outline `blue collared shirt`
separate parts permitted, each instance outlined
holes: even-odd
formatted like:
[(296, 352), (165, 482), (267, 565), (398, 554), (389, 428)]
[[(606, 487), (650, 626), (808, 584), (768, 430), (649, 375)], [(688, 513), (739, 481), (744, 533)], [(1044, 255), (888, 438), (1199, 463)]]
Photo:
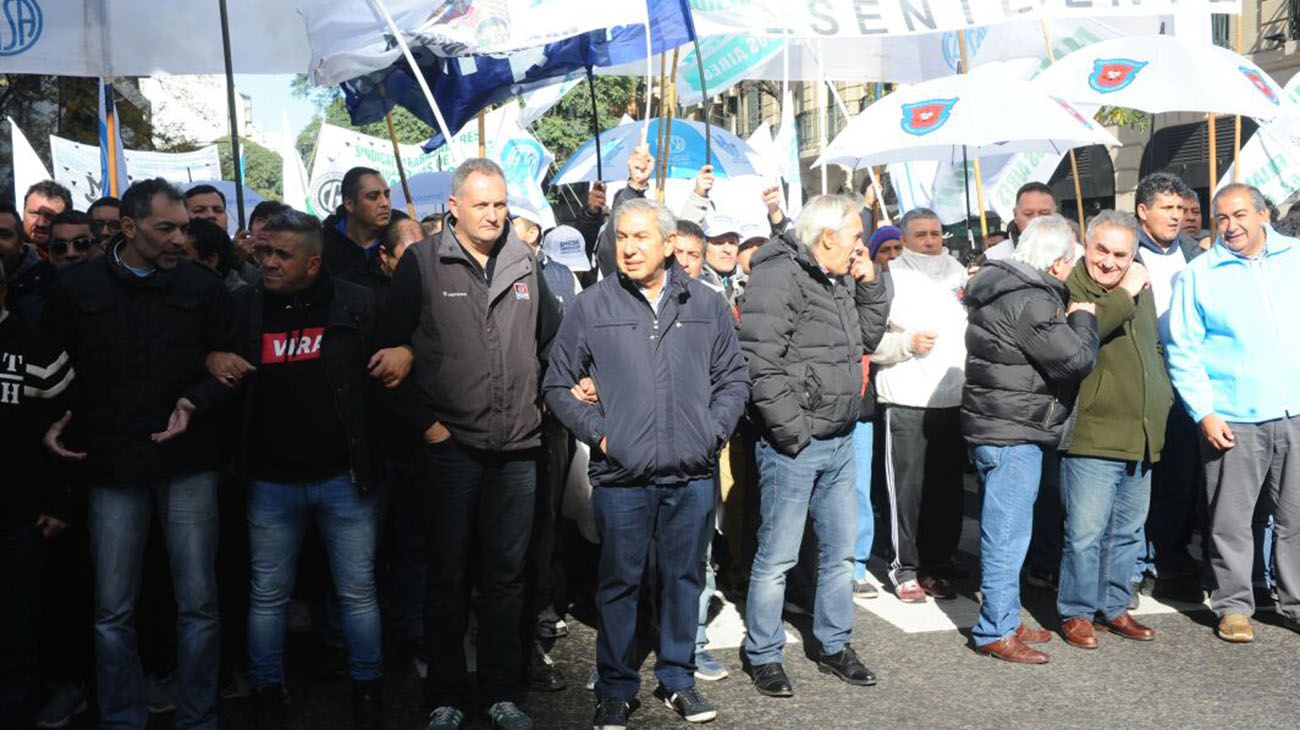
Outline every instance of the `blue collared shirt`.
[(1174, 282), (1165, 346), (1171, 378), (1192, 417), (1198, 422), (1213, 413), (1230, 422), (1258, 423), (1300, 414), (1300, 378), (1295, 369), (1300, 360), (1300, 242), (1265, 226), (1267, 243), (1261, 254), (1252, 260), (1233, 253), (1221, 242), (1189, 264)]

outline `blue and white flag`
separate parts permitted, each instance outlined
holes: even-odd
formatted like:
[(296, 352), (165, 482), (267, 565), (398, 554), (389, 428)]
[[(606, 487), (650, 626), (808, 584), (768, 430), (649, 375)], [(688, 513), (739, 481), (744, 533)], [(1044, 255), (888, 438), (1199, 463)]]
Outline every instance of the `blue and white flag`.
[[(130, 184), (126, 161), (125, 147), (122, 142), (120, 120), (117, 113), (112, 84), (101, 78), (98, 87), (99, 146), (101, 162), (101, 190), (103, 195), (120, 196)], [(110, 155), (110, 128), (108, 112), (112, 109), (112, 154)], [(110, 164), (115, 168), (116, 185), (114, 187), (110, 171)]]

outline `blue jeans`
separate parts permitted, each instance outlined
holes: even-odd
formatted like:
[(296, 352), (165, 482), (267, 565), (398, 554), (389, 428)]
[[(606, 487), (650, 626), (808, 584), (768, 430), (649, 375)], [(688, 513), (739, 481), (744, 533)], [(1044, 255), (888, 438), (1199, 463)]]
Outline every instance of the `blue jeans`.
[(856, 500), (854, 450), (851, 435), (813, 440), (794, 458), (776, 450), (765, 438), (756, 446), (761, 496), (761, 523), (758, 536), (758, 549), (753, 563), (746, 614), (747, 635), (744, 648), (752, 665), (780, 662), (785, 639), (782, 617), (787, 572), (796, 565), (807, 519), (811, 515), (818, 544), (818, 572), (814, 611), (814, 633), (823, 655), (836, 654), (849, 643), (853, 625), (852, 574)]
[(148, 721), (145, 688), (136, 639), (135, 608), (140, 589), (145, 542), (150, 530), (151, 509), (157, 510), (167, 548), (177, 607), (178, 677), (176, 728), (215, 730), (220, 652), (219, 614), (215, 567), (218, 537), (217, 472), (202, 472), (157, 482), (125, 486), (92, 486), (89, 490), (88, 516), (95, 589), (94, 638), (101, 719), (100, 727), (109, 730), (121, 728), (143, 729)]
[(659, 617), (659, 643), (654, 671), (660, 682), (672, 693), (694, 686), (694, 655), (705, 548), (712, 537), (715, 496), (713, 478), (681, 484), (594, 488), (592, 508), (601, 543), (595, 598), (598, 630), (596, 655), (599, 678), (595, 691), (597, 697), (630, 700), (637, 696), (640, 686), (639, 666), (635, 666), (638, 598), (644, 584), (650, 547), (654, 544), (660, 594)]
[(1020, 444), (1009, 446), (979, 445), (972, 449), (975, 466), (984, 488), (981, 516), (981, 589), (983, 600), (979, 619), (972, 631), (975, 644), (982, 646), (1013, 635), (1021, 623), (1021, 611), (1019, 574), (1027, 553), (1032, 533), (1035, 500), (1039, 489), (1043, 460), (1043, 448), (1034, 444)]
[(1061, 494), (1066, 517), (1066, 530), (1058, 597), (1058, 614), (1062, 620), (1074, 617), (1093, 619), (1099, 612), (1109, 621), (1125, 612), (1131, 596), (1130, 580), (1141, 544), (1140, 538), (1150, 502), (1151, 473), (1149, 464), (1098, 458), (1065, 456), (1062, 460)]
[(249, 487), (247, 514), (250, 532), (251, 564), (251, 585), (248, 624), (249, 676), (255, 689), (283, 685), (283, 654), (288, 608), (303, 538), (310, 522), (317, 524), (329, 560), (331, 581), (337, 596), (348, 653), (348, 669), (353, 680), (369, 681), (381, 678), (381, 618), (376, 595), (374, 561), (379, 515), (379, 496), (360, 494), (345, 473), (324, 481), (301, 484), (289, 484), (255, 481)]
[(852, 435), (856, 473), (856, 531), (854, 551), (853, 581), (865, 581), (874, 539), (874, 518), (872, 502), (872, 472), (874, 425), (871, 421), (857, 423)]

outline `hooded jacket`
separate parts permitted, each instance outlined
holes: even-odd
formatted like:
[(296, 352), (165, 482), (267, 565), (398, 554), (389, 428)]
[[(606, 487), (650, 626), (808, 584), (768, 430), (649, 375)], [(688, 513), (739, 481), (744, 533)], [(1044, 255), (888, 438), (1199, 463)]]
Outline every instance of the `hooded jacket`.
[(969, 311), (966, 339), (967, 357), (961, 415), (963, 435), (970, 444), (1011, 445), (1030, 443), (1052, 448), (1058, 444), (1069, 413), (1076, 385), (1092, 370), (1098, 346), (1096, 317), (1080, 310), (1068, 316), (1064, 315), (1069, 292), (1063, 283), (1018, 261), (994, 260), (985, 266), (968, 282), (965, 303)]
[(750, 284), (741, 308), (740, 343), (750, 365), (753, 401), (773, 446), (785, 454), (797, 454), (814, 438), (827, 438), (847, 434), (857, 422), (862, 392), (862, 356), (874, 350), (883, 335), (890, 307), (882, 280), (859, 284), (847, 277), (829, 277), (804, 245), (787, 233), (764, 244), (751, 259)]

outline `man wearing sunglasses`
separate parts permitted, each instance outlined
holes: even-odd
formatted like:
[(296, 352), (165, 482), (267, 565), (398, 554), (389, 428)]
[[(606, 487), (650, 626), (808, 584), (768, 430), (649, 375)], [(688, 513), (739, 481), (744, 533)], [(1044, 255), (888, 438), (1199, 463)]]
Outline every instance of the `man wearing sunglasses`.
[(49, 246), (50, 260), (58, 270), (72, 264), (87, 260), (103, 253), (103, 249), (94, 237), (92, 226), (93, 220), (88, 214), (70, 209), (55, 217), (51, 225), (51, 236)]
[(91, 227), (92, 233), (102, 251), (107, 249), (107, 242), (121, 231), (121, 203), (116, 197), (106, 196), (97, 200), (90, 205), (87, 212), (91, 218)]

